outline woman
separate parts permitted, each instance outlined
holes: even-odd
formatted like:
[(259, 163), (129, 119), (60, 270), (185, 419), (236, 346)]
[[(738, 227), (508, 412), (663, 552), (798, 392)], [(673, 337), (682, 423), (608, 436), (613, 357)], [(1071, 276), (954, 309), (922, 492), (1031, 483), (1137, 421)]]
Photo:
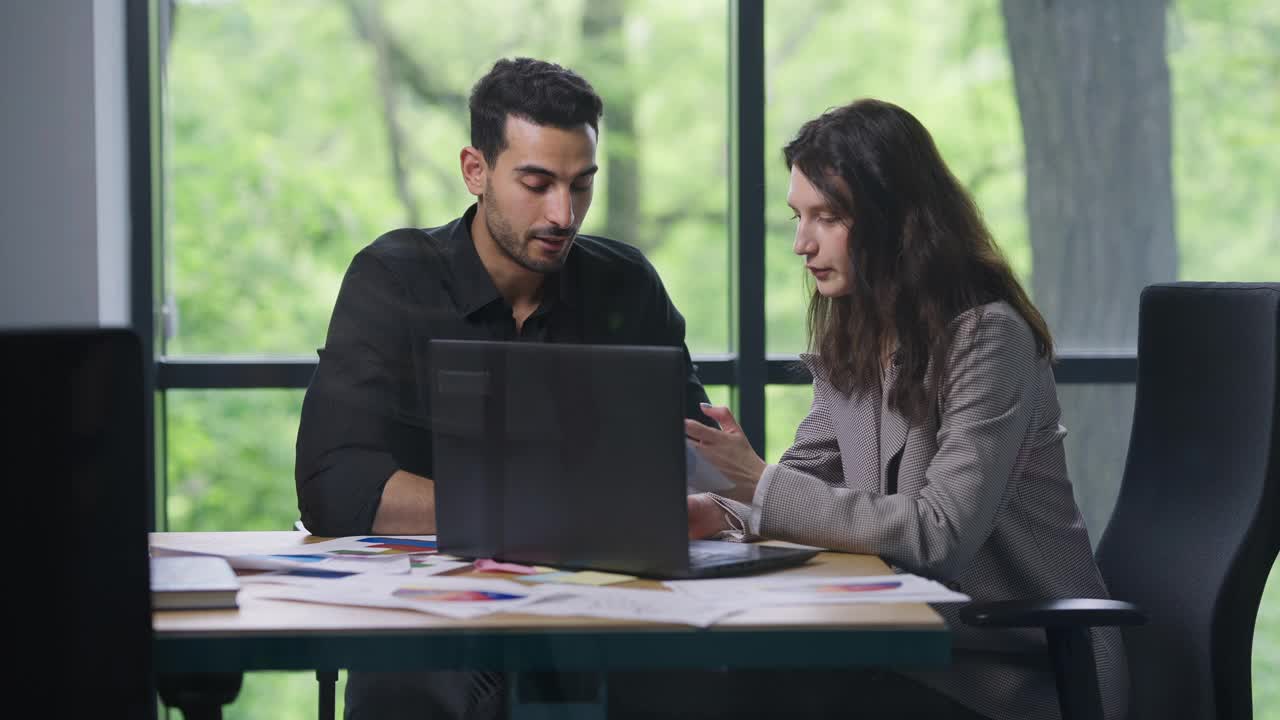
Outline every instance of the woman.
[[(934, 578), (978, 600), (1107, 596), (1067, 475), (1048, 329), (995, 246), (975, 204), (943, 162), (927, 130), (910, 113), (889, 103), (862, 99), (807, 122), (783, 152), (791, 174), (788, 202), (796, 219), (795, 249), (816, 283), (807, 315), (812, 353), (800, 356), (814, 377), (814, 402), (791, 447), (775, 465), (768, 465), (750, 448), (727, 407), (705, 409), (723, 430), (687, 422), (685, 431), (736, 486), (721, 497), (700, 494), (689, 499), (691, 536), (704, 537), (735, 528), (760, 536), (879, 556), (900, 570)], [(953, 631), (954, 663), (945, 671), (907, 675), (968, 709), (992, 718), (1057, 718), (1057, 698), (1039, 631), (994, 631), (969, 628), (957, 619), (955, 604), (938, 607)], [(1106, 717), (1124, 716), (1127, 679), (1122, 644), (1115, 629), (1093, 634)]]

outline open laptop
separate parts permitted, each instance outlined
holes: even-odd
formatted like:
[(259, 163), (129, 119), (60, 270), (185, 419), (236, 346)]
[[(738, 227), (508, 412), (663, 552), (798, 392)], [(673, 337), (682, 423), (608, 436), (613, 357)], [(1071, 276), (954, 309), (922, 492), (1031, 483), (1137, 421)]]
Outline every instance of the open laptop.
[(440, 551), (465, 557), (491, 557), (513, 562), (615, 571), (647, 577), (690, 578), (741, 574), (803, 563), (818, 551), (688, 539), (683, 417), (685, 375), (683, 352), (678, 348), (451, 340), (431, 340), (430, 396), (438, 538)]

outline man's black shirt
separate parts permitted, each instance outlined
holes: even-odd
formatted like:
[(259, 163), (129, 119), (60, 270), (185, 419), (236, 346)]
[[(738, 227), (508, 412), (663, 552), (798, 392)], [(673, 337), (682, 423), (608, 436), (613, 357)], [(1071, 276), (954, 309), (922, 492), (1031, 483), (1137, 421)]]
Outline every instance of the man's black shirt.
[[(439, 228), (393, 230), (356, 254), (342, 282), (316, 372), (305, 395), (297, 441), (295, 475), (299, 506), (304, 524), (314, 535), (339, 536), (370, 533), (385, 483), (397, 469), (432, 477), (429, 395), (419, 384), (429, 376), (428, 341), (433, 338), (671, 346), (684, 348), (685, 321), (671, 302), (655, 270), (635, 247), (603, 238), (578, 235), (561, 270), (546, 277), (541, 304), (517, 331), (510, 306), (501, 297), (475, 250), (469, 227), (477, 209), (473, 205), (461, 218)], [(707, 399), (686, 351), (686, 416), (707, 422), (697, 405)]]

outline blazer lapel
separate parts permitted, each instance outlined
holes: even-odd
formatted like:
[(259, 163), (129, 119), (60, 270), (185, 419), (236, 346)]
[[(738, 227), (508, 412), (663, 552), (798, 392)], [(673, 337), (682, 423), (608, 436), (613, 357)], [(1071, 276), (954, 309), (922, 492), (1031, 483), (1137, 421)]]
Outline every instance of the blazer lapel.
[[(828, 386), (823, 393), (833, 403), (829, 409), (834, 432), (841, 450), (846, 486), (857, 489), (874, 490), (877, 483), (883, 484), (883, 468), (878, 479), (872, 472), (877, 466), (877, 455), (879, 451), (878, 409), (882, 402), (880, 388), (872, 388), (867, 393), (846, 395)], [(810, 353), (800, 353), (800, 359), (807, 367), (814, 379), (815, 387), (828, 383), (818, 357)]]
[(881, 391), (879, 466), (879, 484), (881, 493), (887, 492), (887, 468), (890, 461), (904, 446), (910, 425), (907, 419), (897, 412), (890, 410), (888, 406), (888, 391), (897, 380), (898, 368), (896, 364), (892, 364), (886, 372)]

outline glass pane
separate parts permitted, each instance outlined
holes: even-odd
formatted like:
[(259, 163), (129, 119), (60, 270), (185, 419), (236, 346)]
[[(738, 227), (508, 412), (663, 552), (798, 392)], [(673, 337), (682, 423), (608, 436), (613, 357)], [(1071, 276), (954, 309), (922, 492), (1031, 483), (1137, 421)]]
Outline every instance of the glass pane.
[[(471, 203), (458, 171), (458, 150), (470, 142), (466, 99), (471, 86), (500, 56), (533, 55), (571, 66), (594, 84), (606, 103), (598, 157), (603, 171), (583, 230), (635, 243), (649, 255), (688, 322), (688, 344), (693, 351), (723, 351), (728, 348), (727, 135), (727, 25), (725, 4), (660, 0), (637, 5), (616, 1), (503, 2), (503, 12), (479, 12), (473, 3), (409, 0), (357, 4), (372, 14), (356, 17), (340, 0), (275, 2), (178, 1), (168, 62), (165, 167), (168, 285), (178, 308), (177, 333), (166, 350), (171, 354), (281, 353), (310, 354), (321, 345), (342, 273), (353, 255), (381, 233), (403, 225), (434, 226), (453, 220)], [(386, 46), (386, 83), (380, 84), (379, 46)], [(680, 57), (680, 73), (667, 72), (672, 57)], [(430, 28), (430, 42), (422, 42), (420, 29)]]
[[(288, 390), (169, 390), (165, 398), (165, 427), (168, 530), (178, 531), (291, 530), (298, 514), (293, 477), (294, 447), (303, 392)], [(267, 717), (303, 720), (316, 717), (317, 686), (314, 672), (245, 673), (242, 689), (233, 703), (223, 708), (227, 719)], [(337, 694), (337, 717), (341, 717), (346, 673), (340, 673)]]
[(802, 270), (790, 251), (791, 233), (783, 203), (787, 179), (778, 151), (804, 120), (858, 97), (872, 96), (903, 104), (930, 129), (950, 167), (975, 197), (999, 243), (1045, 315), (1062, 350), (1132, 351), (1136, 339), (1138, 294), (1144, 285), (1177, 279), (1258, 281), (1280, 279), (1280, 96), (1275, 85), (1280, 49), (1273, 39), (1280, 20), (1275, 2), (1180, 0), (1168, 8), (1154, 2), (1120, 15), (1104, 4), (905, 1), (846, 5), (811, 1), (768, 5), (769, 105), (767, 112), (769, 349), (791, 353), (804, 346)]
[(1058, 386), (1058, 395), (1062, 413), (1061, 423), (1068, 429), (1065, 444), (1069, 476), (1073, 485), (1077, 502), (1095, 548), (1100, 541), (1115, 504), (1123, 475), (1132, 423), (1135, 385), (1130, 384), (1073, 384)]
[(167, 529), (174, 531), (211, 531), (292, 530), (298, 514), (293, 472), (295, 443), (303, 392), (292, 390), (173, 390), (166, 395)]
[(1011, 70), (1005, 49), (998, 1), (960, 3), (914, 0), (849, 4), (799, 0), (786, 3), (766, 3), (767, 106), (766, 110), (767, 342), (769, 353), (799, 352), (805, 348), (804, 311), (808, 299), (803, 261), (792, 253), (794, 227), (785, 200), (789, 176), (780, 152), (803, 123), (827, 109), (863, 97), (873, 97), (897, 103), (916, 115), (930, 130), (952, 170), (974, 194), (994, 234), (1022, 278), (1030, 274), (1030, 257), (1023, 201), (1022, 151)]
[(1274, 281), (1280, 278), (1280, 131), (1280, 94), (1276, 80), (1280, 65), (1280, 42), (1275, 41), (1280, 24), (1280, 5), (1266, 0), (1249, 0), (1228, 3), (1209, 0), (1177, 0), (1169, 18), (1168, 59), (1172, 77), (1175, 187), (1179, 260), (1178, 275), (1180, 279), (1223, 281)]
[(704, 387), (708, 395), (710, 402), (714, 405), (732, 407), (732, 387), (721, 385), (708, 385)]
[[(318, 715), (318, 688), (315, 672), (252, 672), (244, 674), (242, 687), (234, 702), (223, 706), (222, 717), (226, 720), (257, 720), (265, 717), (274, 720), (314, 720)], [(343, 718), (345, 703), (346, 671), (340, 671), (335, 692), (335, 718)], [(170, 720), (178, 720), (180, 713), (171, 710)]]
[(775, 463), (793, 443), (798, 426), (808, 413), (813, 399), (813, 390), (811, 385), (771, 385), (766, 387), (766, 450), (764, 458), (768, 463)]
[(1256, 622), (1253, 646), (1252, 681), (1255, 717), (1261, 720), (1280, 720), (1280, 672), (1280, 562), (1273, 566), (1267, 582)]

